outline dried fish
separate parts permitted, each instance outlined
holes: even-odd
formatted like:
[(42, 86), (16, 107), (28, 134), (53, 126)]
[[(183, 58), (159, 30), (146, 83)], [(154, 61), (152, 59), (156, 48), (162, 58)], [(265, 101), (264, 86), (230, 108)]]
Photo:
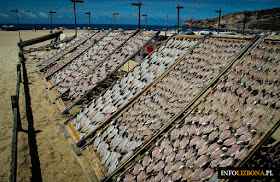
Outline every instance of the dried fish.
[(234, 137), (232, 137), (224, 141), (223, 145), (226, 146), (230, 146), (236, 143), (236, 138)]
[(197, 169), (196, 169), (192, 175), (191, 179), (192, 181), (195, 180), (199, 180), (200, 178), (200, 173), (201, 175), (203, 173), (203, 169), (199, 168)]
[(230, 158), (225, 159), (220, 163), (220, 167), (226, 167), (231, 165), (234, 161), (232, 157), (228, 157)]
[(204, 166), (207, 162), (208, 161), (208, 157), (206, 155), (202, 155), (204, 156), (199, 157), (195, 163), (195, 166), (199, 166), (200, 167)]
[(237, 144), (233, 145), (227, 150), (226, 155), (229, 156), (233, 156), (238, 152), (240, 151), (241, 147), (240, 145), (235, 145)]
[(175, 181), (179, 180), (182, 176), (183, 172), (184, 171), (180, 170), (176, 172), (175, 172), (172, 177), (172, 180)]
[(143, 168), (142, 169), (142, 165), (140, 163), (136, 163), (134, 166), (133, 171), (131, 173), (135, 176), (137, 176)]
[(205, 180), (211, 178), (213, 176), (214, 172), (214, 170), (210, 168), (205, 169), (200, 175), (200, 179), (202, 180)]
[(165, 165), (164, 160), (163, 162), (162, 160), (158, 162), (154, 167), (154, 171), (157, 172), (161, 170), (161, 168), (162, 170)]

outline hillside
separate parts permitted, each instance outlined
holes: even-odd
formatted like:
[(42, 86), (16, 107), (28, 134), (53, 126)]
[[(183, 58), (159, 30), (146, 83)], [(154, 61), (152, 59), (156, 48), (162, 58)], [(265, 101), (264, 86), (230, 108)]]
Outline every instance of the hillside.
[[(221, 17), (221, 29), (229, 29), (234, 30), (243, 29), (243, 23), (245, 19), (245, 28), (247, 29), (260, 30), (280, 30), (280, 8), (274, 8), (272, 9), (263, 10), (255, 11), (249, 11), (233, 13), (225, 15)], [(218, 18), (217, 18), (212, 19), (196, 20), (191, 20), (187, 19), (183, 24), (182, 26), (185, 27), (189, 27), (189, 26), (193, 27), (202, 28), (218, 28)], [(217, 15), (218, 16), (218, 12)]]

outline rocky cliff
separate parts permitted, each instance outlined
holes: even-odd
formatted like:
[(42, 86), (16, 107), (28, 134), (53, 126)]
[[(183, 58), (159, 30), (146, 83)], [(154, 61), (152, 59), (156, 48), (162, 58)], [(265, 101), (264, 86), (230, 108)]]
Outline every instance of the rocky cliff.
[[(260, 30), (280, 30), (280, 8), (272, 8), (274, 9), (270, 9), (255, 11), (249, 12), (251, 11), (240, 12), (228, 14), (221, 17), (221, 29), (239, 30), (244, 28), (243, 27), (245, 22), (245, 29)], [(190, 27), (205, 28), (218, 28), (218, 18), (214, 18), (216, 19), (193, 20), (188, 20), (184, 21), (183, 25), (181, 26), (186, 27), (192, 26)]]

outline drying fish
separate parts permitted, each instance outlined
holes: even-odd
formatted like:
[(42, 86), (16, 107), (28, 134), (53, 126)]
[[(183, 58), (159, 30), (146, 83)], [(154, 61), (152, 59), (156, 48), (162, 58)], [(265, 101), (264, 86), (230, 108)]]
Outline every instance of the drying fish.
[(176, 140), (175, 141), (173, 145), (173, 148), (178, 148), (180, 144), (181, 141), (178, 139)]
[(162, 171), (161, 171), (155, 176), (154, 181), (155, 182), (159, 182), (163, 177), (164, 176)]
[(146, 173), (151, 173), (149, 172), (153, 171), (154, 167), (155, 167), (155, 163), (153, 162), (151, 162), (146, 169)]
[(163, 162), (162, 160), (158, 162), (154, 167), (154, 171), (157, 172), (161, 170), (161, 168), (162, 170), (165, 165), (164, 160)]
[(205, 139), (201, 139), (196, 145), (196, 149), (198, 150), (199, 149), (205, 145), (209, 144), (207, 143), (209, 142), (205, 141)]
[(184, 156), (186, 154), (184, 149), (183, 149), (179, 150), (179, 151), (176, 155), (175, 160), (181, 160)]
[(221, 146), (219, 144), (215, 143), (214, 143), (210, 145), (208, 149), (208, 153), (210, 154), (219, 150)]
[(165, 161), (166, 163), (173, 162), (175, 160), (176, 154), (174, 151), (166, 157)]
[(134, 179), (132, 178), (133, 176), (129, 173), (127, 173), (124, 178), (124, 182), (130, 182)]
[(208, 145), (204, 145), (203, 147), (198, 150), (197, 155), (197, 156), (204, 155), (208, 150)]
[(204, 155), (197, 159), (196, 163), (195, 161), (195, 166), (199, 166), (200, 167), (204, 166), (207, 162), (208, 161), (208, 157), (205, 155)]
[(186, 171), (185, 172), (183, 176), (183, 180), (187, 181), (187, 179), (191, 178), (191, 177), (193, 173), (194, 172), (190, 169), (189, 169)]
[(137, 181), (144, 181), (144, 180), (146, 176), (146, 175), (145, 171), (141, 171), (139, 175), (138, 173), (136, 180), (137, 178)]
[(251, 140), (252, 138), (252, 134), (253, 133), (249, 132), (247, 133), (246, 133), (240, 136), (237, 143), (238, 144), (245, 142), (247, 142)]
[(247, 152), (248, 154), (248, 150), (249, 149), (245, 148), (236, 153), (236, 154), (234, 158), (235, 159), (241, 159), (246, 156)]
[(204, 173), (203, 172), (203, 169), (199, 168), (197, 169), (196, 169), (192, 175), (191, 180), (199, 180), (200, 178), (200, 174)]
[(231, 134), (231, 131), (229, 130), (224, 130), (220, 135), (218, 142), (219, 143), (220, 143), (224, 140), (228, 138)]
[(217, 158), (213, 160), (212, 160), (210, 164), (211, 168), (215, 168), (224, 160), (220, 157), (218, 158)]
[(213, 141), (218, 137), (219, 133), (217, 130), (216, 131), (212, 131), (208, 137), (208, 139), (211, 143)]
[(151, 161), (151, 159), (149, 155), (145, 155), (142, 162), (143, 167), (147, 167), (150, 163)]
[(189, 137), (185, 137), (187, 136), (183, 137), (183, 138), (180, 142), (180, 148), (183, 149), (186, 147), (189, 142)]
[(170, 135), (171, 142), (172, 140), (176, 140), (179, 136), (180, 134), (180, 130), (178, 128), (174, 128), (176, 129), (173, 129)]
[(163, 182), (170, 182), (171, 181), (171, 177), (168, 175), (167, 175), (160, 181)]
[(187, 151), (187, 152), (184, 157), (185, 157), (186, 160), (192, 157), (194, 153), (194, 149), (193, 148), (189, 148)]
[(224, 121), (219, 127), (219, 131), (221, 132), (227, 129), (229, 129), (230, 126), (228, 121)]
[(142, 165), (140, 163), (136, 163), (134, 166), (132, 173), (135, 177), (136, 176), (141, 172), (139, 171), (143, 170)]
[(200, 137), (198, 136), (197, 136), (193, 137), (194, 138), (190, 141), (189, 145), (191, 146), (195, 145), (200, 141)]
[(211, 159), (215, 159), (221, 157), (223, 154), (224, 156), (224, 154), (223, 150), (220, 149), (212, 153), (210, 157)]
[(173, 171), (178, 171), (178, 170), (183, 168), (184, 167), (184, 163), (181, 161), (177, 161), (173, 167)]
[(238, 152), (240, 151), (241, 147), (240, 146), (235, 144), (236, 145), (233, 145), (227, 150), (226, 155), (229, 156), (233, 156)]
[(236, 143), (236, 138), (234, 137), (232, 137), (224, 141), (223, 145), (226, 146), (230, 146)]
[(172, 177), (172, 180), (175, 181), (179, 180), (182, 176), (183, 172), (184, 171), (180, 170), (176, 172), (175, 172)]
[(203, 133), (203, 134), (207, 134), (211, 132), (214, 128), (213, 124), (209, 124), (204, 128)]
[(192, 157), (186, 161), (185, 165), (186, 167), (190, 167), (192, 165), (196, 162), (196, 157)]
[(243, 126), (236, 131), (235, 136), (239, 136), (243, 134), (248, 132), (248, 127), (247, 126)]
[(208, 168), (204, 170), (200, 175), (200, 179), (204, 180), (208, 179), (212, 177), (214, 173), (214, 170), (210, 168)]
[(173, 162), (169, 162), (169, 164), (168, 162), (164, 169), (164, 174), (170, 174), (173, 170), (174, 163)]
[(163, 153), (163, 157), (165, 157), (165, 158), (171, 153), (173, 148), (169, 145), (164, 149)]
[(225, 159), (220, 163), (220, 167), (225, 167), (229, 166), (234, 162), (233, 158), (229, 157), (230, 158)]

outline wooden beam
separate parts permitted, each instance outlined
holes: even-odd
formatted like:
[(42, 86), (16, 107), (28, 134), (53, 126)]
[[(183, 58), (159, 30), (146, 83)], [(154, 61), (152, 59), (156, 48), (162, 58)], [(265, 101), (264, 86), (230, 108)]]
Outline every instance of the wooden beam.
[(62, 32), (63, 31), (60, 31), (46, 35), (36, 38), (20, 42), (18, 44), (19, 47), (23, 47), (35, 44), (51, 39), (58, 37)]

